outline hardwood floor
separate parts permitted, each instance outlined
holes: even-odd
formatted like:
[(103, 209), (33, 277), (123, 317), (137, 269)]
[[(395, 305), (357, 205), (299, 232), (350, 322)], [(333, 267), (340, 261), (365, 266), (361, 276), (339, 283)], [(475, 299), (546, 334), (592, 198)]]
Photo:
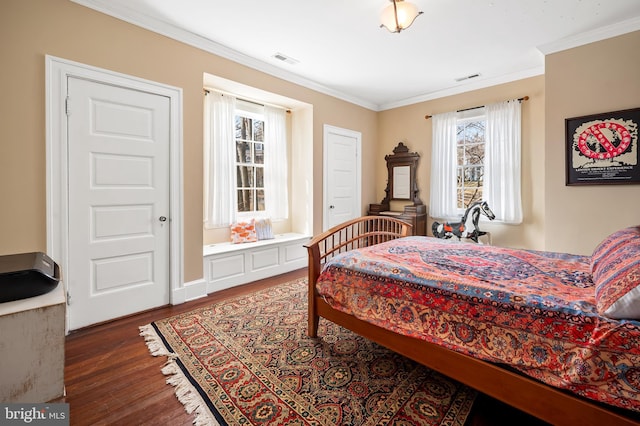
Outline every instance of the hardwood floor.
[[(143, 339), (139, 334), (138, 327), (159, 319), (164, 318), (300, 277), (306, 277), (306, 268), (275, 277), (215, 293), (203, 298), (179, 305), (163, 307), (74, 332), (67, 336), (65, 352), (66, 358), (65, 369), (66, 401), (70, 406), (70, 425), (173, 425), (192, 425), (193, 417), (185, 412), (183, 405), (176, 398), (173, 387), (165, 383), (165, 376), (160, 372), (166, 358), (151, 356)], [(543, 423), (492, 399), (481, 395), (476, 402), (472, 414), (467, 422), (467, 426), (539, 425)]]

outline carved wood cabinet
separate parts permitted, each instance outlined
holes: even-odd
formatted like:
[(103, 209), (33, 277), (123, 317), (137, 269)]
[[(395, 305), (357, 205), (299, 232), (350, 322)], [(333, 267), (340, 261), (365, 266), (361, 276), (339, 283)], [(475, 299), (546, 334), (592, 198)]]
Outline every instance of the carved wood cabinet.
[[(393, 155), (384, 156), (387, 164), (388, 177), (384, 200), (377, 204), (369, 204), (368, 215), (386, 215), (395, 217), (413, 225), (413, 235), (427, 235), (426, 223), (427, 219), (427, 207), (423, 204), (418, 195), (419, 191), (416, 180), (416, 172), (420, 154), (410, 151), (401, 141), (393, 151)], [(410, 202), (400, 209), (392, 210), (391, 204), (392, 200), (395, 204), (404, 201)]]

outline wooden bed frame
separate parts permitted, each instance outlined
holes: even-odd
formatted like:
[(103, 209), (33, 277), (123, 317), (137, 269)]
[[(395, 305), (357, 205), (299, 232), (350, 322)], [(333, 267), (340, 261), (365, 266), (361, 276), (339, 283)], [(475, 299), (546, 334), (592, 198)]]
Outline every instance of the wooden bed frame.
[(640, 416), (594, 402), (550, 386), (501, 366), (473, 358), (428, 342), (392, 332), (333, 309), (316, 293), (315, 284), (324, 263), (339, 253), (383, 242), (411, 234), (411, 226), (393, 217), (365, 216), (341, 224), (311, 239), (305, 246), (308, 250), (309, 259), (308, 270), (309, 298), (308, 335), (317, 338), (319, 318), (323, 317), (356, 333), (479, 391), (552, 424), (573, 426), (638, 425)]

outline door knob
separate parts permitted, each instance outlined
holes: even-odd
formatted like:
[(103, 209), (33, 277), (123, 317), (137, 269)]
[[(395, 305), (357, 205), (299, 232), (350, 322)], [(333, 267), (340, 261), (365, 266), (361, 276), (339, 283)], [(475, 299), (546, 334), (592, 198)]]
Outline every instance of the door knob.
[(168, 219), (164, 216), (160, 216), (159, 219), (160, 222), (164, 222)]
[(330, 209), (334, 209), (336, 207), (334, 205), (330, 205), (329, 207)]

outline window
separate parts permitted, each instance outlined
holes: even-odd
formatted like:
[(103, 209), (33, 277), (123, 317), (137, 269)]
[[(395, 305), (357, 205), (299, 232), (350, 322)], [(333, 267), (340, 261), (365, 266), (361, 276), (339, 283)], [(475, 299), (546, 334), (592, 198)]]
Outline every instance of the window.
[(237, 111), (235, 118), (235, 156), (237, 203), (237, 213), (252, 213), (265, 211), (265, 189), (264, 135), (264, 121), (262, 116), (252, 115), (242, 111)]
[(456, 205), (457, 209), (464, 210), (472, 203), (483, 199), (483, 186), (484, 170), (485, 148), (485, 133), (486, 123), (484, 113), (480, 116), (457, 120), (457, 166)]
[(499, 221), (516, 224), (522, 223), (521, 180), (521, 110), (519, 100), (512, 100), (463, 111), (437, 114), (433, 116), (432, 159), (430, 185), (430, 216), (441, 219), (455, 219), (460, 217), (460, 213), (473, 202), (482, 200), (487, 202)]
[(243, 217), (267, 216), (276, 221), (288, 219), (288, 175), (286, 115), (284, 108), (257, 104), (253, 102), (237, 99), (233, 96), (212, 91), (206, 96), (205, 109), (205, 201), (204, 224), (207, 229), (225, 227)]

